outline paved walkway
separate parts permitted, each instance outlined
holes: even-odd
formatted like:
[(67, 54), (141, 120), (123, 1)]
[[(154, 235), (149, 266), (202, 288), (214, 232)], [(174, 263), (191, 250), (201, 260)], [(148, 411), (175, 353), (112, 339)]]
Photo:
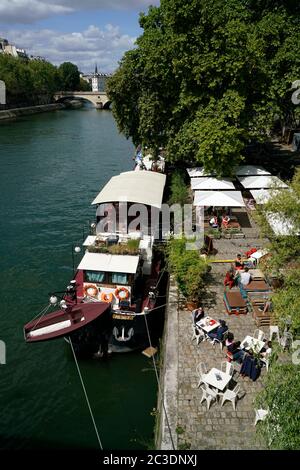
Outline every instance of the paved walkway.
[[(182, 308), (178, 311), (178, 384), (177, 407), (177, 427), (178, 449), (188, 448), (193, 449), (263, 449), (263, 444), (259, 443), (255, 436), (254, 418), (255, 416), (253, 403), (255, 396), (262, 386), (261, 376), (255, 383), (248, 378), (242, 378), (235, 374), (235, 378), (245, 393), (239, 401), (235, 412), (231, 402), (226, 402), (222, 408), (214, 402), (208, 412), (205, 401), (200, 405), (202, 393), (201, 389), (197, 387), (196, 365), (200, 362), (204, 362), (208, 369), (215, 367), (219, 368), (221, 363), (225, 358), (225, 353), (221, 350), (219, 345), (214, 346), (208, 342), (204, 342), (197, 346), (196, 341), (191, 341), (192, 333), (190, 312)], [(213, 263), (210, 284), (207, 288), (207, 295), (203, 302), (206, 313), (216, 319), (225, 319), (229, 327), (229, 331), (233, 332), (236, 340), (242, 340), (246, 335), (254, 332), (256, 325), (250, 313), (239, 316), (227, 314), (223, 302), (223, 281), (226, 269), (230, 265)], [(226, 259), (235, 258), (236, 254), (245, 252), (251, 247), (260, 247), (260, 240), (247, 238), (239, 240), (222, 240), (214, 241), (214, 246), (218, 250), (217, 259)], [(235, 365), (235, 369), (239, 372), (240, 366)], [(264, 368), (261, 375), (262, 377), (266, 372)]]

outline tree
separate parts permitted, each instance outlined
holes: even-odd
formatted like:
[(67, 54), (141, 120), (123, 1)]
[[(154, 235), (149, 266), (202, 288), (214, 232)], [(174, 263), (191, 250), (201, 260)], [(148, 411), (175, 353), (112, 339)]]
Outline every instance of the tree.
[(299, 431), (300, 415), (299, 399), (300, 393), (300, 382), (299, 365), (291, 363), (277, 363), (270, 368), (268, 373), (265, 377), (263, 390), (256, 399), (258, 408), (268, 409), (269, 413), (265, 421), (259, 423), (257, 427), (258, 432), (264, 437), (270, 448), (281, 450), (299, 450), (300, 446), (300, 435)]
[(64, 91), (74, 91), (79, 90), (80, 86), (80, 74), (77, 66), (74, 64), (70, 62), (64, 62), (59, 66), (58, 71), (60, 76), (61, 82), (61, 86)]
[(215, 170), (220, 174), (230, 174), (242, 157), (244, 148), (251, 139), (263, 141), (269, 134), (275, 119), (283, 125), (295, 119), (295, 113), (300, 113), (291, 102), (290, 84), (300, 76), (300, 59), (298, 51), (300, 40), (300, 5), (294, 1), (233, 0), (161, 0), (161, 7), (150, 7), (147, 14), (140, 15), (140, 25), (144, 32), (137, 40), (135, 49), (124, 54), (117, 71), (109, 81), (107, 92), (113, 104), (113, 112), (120, 130), (136, 144), (142, 142), (152, 148), (166, 147), (168, 160), (202, 163), (208, 171)]

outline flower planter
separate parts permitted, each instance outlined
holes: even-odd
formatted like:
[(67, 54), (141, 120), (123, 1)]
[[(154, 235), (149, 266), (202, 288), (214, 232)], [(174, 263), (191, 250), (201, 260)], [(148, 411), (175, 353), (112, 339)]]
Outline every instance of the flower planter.
[(232, 238), (236, 239), (240, 239), (245, 238), (245, 234), (242, 232), (238, 232), (240, 233), (234, 233), (232, 234)]
[(190, 311), (192, 311), (197, 308), (198, 304), (197, 302), (189, 301), (187, 301), (186, 304), (186, 308)]

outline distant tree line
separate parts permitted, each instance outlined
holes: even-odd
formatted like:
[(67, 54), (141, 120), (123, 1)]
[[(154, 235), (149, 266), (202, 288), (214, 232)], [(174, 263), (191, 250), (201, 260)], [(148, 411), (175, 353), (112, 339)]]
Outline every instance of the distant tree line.
[(0, 80), (4, 81), (6, 85), (8, 107), (28, 106), (49, 103), (53, 101), (53, 94), (59, 90), (70, 91), (79, 90), (86, 91), (90, 91), (90, 85), (80, 78), (80, 74), (76, 65), (70, 62), (64, 62), (58, 67), (46, 61), (37, 59), (35, 60), (23, 60), (19, 58), (15, 58), (7, 54), (0, 54)]
[(168, 160), (204, 164), (207, 170), (226, 175), (239, 163), (245, 147), (250, 141), (264, 141), (268, 139), (275, 123), (282, 127), (296, 122), (300, 109), (291, 102), (291, 84), (300, 77), (300, 3), (293, 0), (161, 0), (159, 7), (150, 7), (148, 13), (140, 15), (140, 24), (144, 33), (136, 40), (136, 48), (125, 53), (116, 72), (109, 81), (107, 91), (113, 105), (113, 112), (120, 130), (136, 144), (142, 143), (151, 148), (166, 147)]

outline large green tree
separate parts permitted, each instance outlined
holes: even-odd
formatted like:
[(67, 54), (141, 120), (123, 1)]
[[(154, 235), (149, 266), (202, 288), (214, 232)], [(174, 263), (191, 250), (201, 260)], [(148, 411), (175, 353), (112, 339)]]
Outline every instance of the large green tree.
[(64, 62), (59, 66), (58, 70), (60, 77), (62, 90), (67, 91), (75, 91), (80, 89), (80, 74), (77, 66), (74, 64), (70, 62)]
[(125, 53), (116, 72), (108, 83), (108, 93), (113, 103), (113, 111), (120, 129), (127, 137), (132, 137), (135, 144), (142, 142), (156, 150), (161, 144), (167, 148), (168, 159), (172, 161), (187, 161), (203, 163), (208, 170), (216, 169), (219, 174), (229, 173), (241, 158), (243, 149), (250, 139), (263, 140), (268, 136), (275, 119), (283, 125), (294, 120), (297, 110), (291, 101), (291, 83), (300, 77), (300, 59), (299, 55), (300, 37), (300, 7), (297, 1), (229, 0), (161, 0), (161, 7), (150, 7), (148, 13), (140, 15), (140, 25), (144, 32), (137, 40), (135, 49)]

